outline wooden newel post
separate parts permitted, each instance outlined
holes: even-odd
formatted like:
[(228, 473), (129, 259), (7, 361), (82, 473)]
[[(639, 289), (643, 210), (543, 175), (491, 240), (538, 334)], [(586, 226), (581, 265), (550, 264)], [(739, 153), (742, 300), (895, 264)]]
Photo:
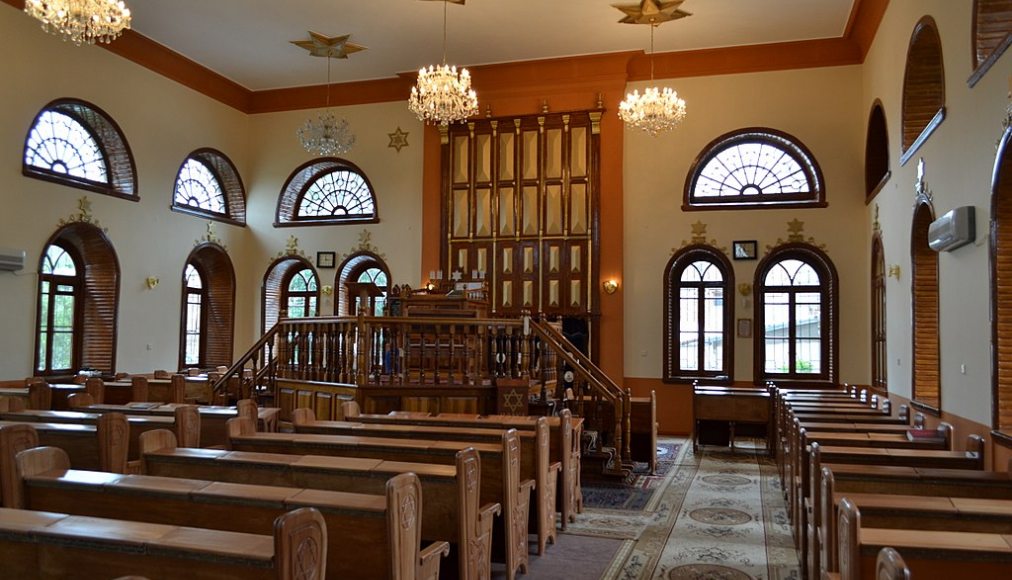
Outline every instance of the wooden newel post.
[(367, 384), (367, 373), (366, 369), (367, 365), (368, 339), (367, 340), (368, 331), (365, 321), (365, 308), (360, 305), (357, 315), (357, 330), (355, 339), (356, 349), (356, 384), (361, 387)]

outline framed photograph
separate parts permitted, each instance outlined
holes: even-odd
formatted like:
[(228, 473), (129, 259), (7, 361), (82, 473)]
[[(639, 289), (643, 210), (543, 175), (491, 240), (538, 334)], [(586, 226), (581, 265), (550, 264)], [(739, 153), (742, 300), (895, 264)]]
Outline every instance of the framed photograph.
[(737, 336), (740, 338), (751, 338), (752, 334), (752, 320), (747, 318), (741, 318), (737, 320)]
[(317, 252), (316, 264), (318, 268), (330, 269), (335, 268), (336, 252), (325, 252)]
[(733, 241), (733, 260), (757, 260), (757, 240), (752, 240), (750, 241)]

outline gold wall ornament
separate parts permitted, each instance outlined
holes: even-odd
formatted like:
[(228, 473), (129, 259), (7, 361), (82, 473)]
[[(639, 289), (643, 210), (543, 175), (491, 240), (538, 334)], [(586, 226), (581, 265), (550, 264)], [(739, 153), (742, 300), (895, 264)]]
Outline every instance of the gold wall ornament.
[(300, 256), (310, 261), (312, 261), (306, 254), (304, 250), (298, 248), (298, 238), (291, 234), (286, 244), (286, 248), (282, 251), (275, 255), (274, 259), (281, 258), (287, 256)]
[(880, 234), (881, 230), (879, 218), (880, 207), (877, 202), (874, 206), (874, 215), (873, 228), (873, 232)]
[(748, 283), (740, 283), (737, 287), (738, 291), (741, 296), (745, 297), (749, 296), (752, 292), (752, 285)]
[(698, 221), (690, 225), (692, 236), (689, 240), (682, 240), (680, 247), (672, 247), (670, 253), (673, 255), (686, 246), (695, 245), (708, 245), (713, 247), (726, 254), (727, 254), (727, 249), (718, 245), (717, 240), (712, 238), (708, 240), (706, 236), (708, 224)]
[(93, 217), (91, 203), (87, 196), (82, 196), (78, 201), (78, 207), (79, 213), (73, 214), (66, 218), (62, 218), (56, 223), (59, 228), (74, 223), (84, 223), (92, 225), (99, 228), (105, 233), (109, 230), (101, 226), (98, 220)]
[(933, 195), (927, 185), (925, 178), (925, 161), (922, 156), (918, 161), (917, 170), (917, 179), (915, 183), (915, 198), (914, 205), (915, 209), (921, 203), (933, 204)]
[(322, 294), (326, 296), (330, 296), (332, 295), (334, 291), (334, 287), (331, 285), (322, 285), (321, 290)]
[(205, 243), (210, 243), (215, 244), (226, 250), (228, 249), (216, 235), (213, 228), (213, 222), (209, 221), (206, 225), (206, 232), (204, 236), (195, 240), (194, 246), (198, 246)]
[(611, 295), (615, 293), (619, 288), (619, 282), (614, 279), (607, 279), (602, 284), (603, 291), (607, 294)]
[(388, 134), (389, 140), (388, 148), (394, 148), (399, 153), (401, 149), (409, 146), (407, 138), (410, 133), (402, 131), (399, 125), (394, 132)]
[(888, 267), (887, 277), (891, 277), (896, 279), (897, 281), (900, 280), (901, 272), (901, 267), (897, 264), (893, 264)]
[(765, 246), (765, 253), (768, 254), (772, 251), (772, 249), (785, 243), (805, 243), (816, 247), (822, 250), (826, 250), (826, 245), (818, 243), (814, 237), (805, 237), (804, 232), (805, 222), (795, 218), (787, 223), (787, 227), (788, 233), (786, 242), (782, 238), (778, 238), (774, 244)]
[(153, 290), (155, 288), (159, 285), (160, 279), (156, 276), (148, 276), (145, 281), (146, 286), (149, 290)]

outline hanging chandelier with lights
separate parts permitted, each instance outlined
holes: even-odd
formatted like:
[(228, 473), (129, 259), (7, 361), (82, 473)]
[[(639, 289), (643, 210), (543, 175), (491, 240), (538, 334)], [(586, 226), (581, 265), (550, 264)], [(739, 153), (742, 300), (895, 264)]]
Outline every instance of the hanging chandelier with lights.
[(109, 43), (120, 35), (124, 29), (130, 29), (131, 12), (121, 0), (25, 0), (24, 11), (41, 22), (42, 27), (46, 32), (58, 35), (78, 46), (95, 44), (96, 42)]
[(349, 54), (367, 49), (366, 48), (348, 41), (349, 35), (330, 37), (310, 31), (310, 40), (292, 41), (291, 43), (308, 50), (311, 56), (327, 58), (326, 111), (314, 119), (308, 119), (304, 125), (297, 130), (297, 135), (301, 144), (306, 151), (317, 156), (329, 156), (347, 153), (355, 144), (356, 138), (346, 119), (337, 119), (330, 109), (331, 58), (347, 58)]
[[(644, 89), (641, 95), (637, 89), (627, 94), (625, 98), (619, 105), (619, 117), (628, 126), (642, 130), (654, 136), (674, 128), (682, 122), (686, 115), (686, 105), (684, 100), (678, 97), (677, 92), (668, 87), (651, 86)], [(614, 5), (626, 15), (620, 22), (634, 24), (646, 24), (650, 26), (650, 53), (651, 83), (654, 79), (654, 29), (664, 22), (689, 16), (690, 14), (678, 9), (684, 0), (661, 2), (654, 0), (642, 0), (639, 5)]]
[(478, 105), (476, 93), (471, 87), (470, 73), (465, 67), (458, 71), (457, 66), (446, 65), (446, 21), (447, 3), (464, 4), (466, 0), (440, 0), (444, 3), (443, 26), (443, 57), (442, 64), (425, 67), (419, 70), (416, 85), (412, 87), (408, 103), (409, 109), (422, 121), (445, 126), (455, 122), (462, 121), (478, 113)]

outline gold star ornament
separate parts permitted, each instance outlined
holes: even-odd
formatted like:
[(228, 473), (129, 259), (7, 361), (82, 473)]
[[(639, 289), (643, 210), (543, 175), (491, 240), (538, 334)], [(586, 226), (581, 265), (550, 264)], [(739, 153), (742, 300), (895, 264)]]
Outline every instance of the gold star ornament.
[(692, 14), (679, 9), (684, 0), (672, 0), (668, 1), (652, 0), (642, 0), (637, 4), (625, 5), (615, 4), (611, 5), (626, 14), (619, 22), (621, 23), (658, 25), (662, 23), (683, 18)]
[(409, 132), (403, 132), (399, 126), (394, 133), (388, 133), (390, 140), (388, 147), (393, 148), (399, 153), (401, 149), (409, 145), (407, 139)]
[(289, 41), (293, 44), (308, 51), (312, 56), (332, 58), (347, 59), (350, 54), (366, 50), (366, 47), (348, 41), (350, 34), (336, 37), (331, 37), (315, 32), (309, 31), (310, 40)]

